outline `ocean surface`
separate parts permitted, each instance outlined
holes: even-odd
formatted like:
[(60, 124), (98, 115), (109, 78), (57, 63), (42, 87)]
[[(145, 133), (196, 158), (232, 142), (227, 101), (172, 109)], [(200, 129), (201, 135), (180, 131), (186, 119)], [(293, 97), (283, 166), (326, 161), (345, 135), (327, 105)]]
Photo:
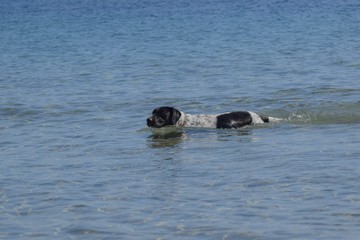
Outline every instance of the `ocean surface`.
[[(0, 8), (0, 239), (275, 239), (360, 239), (360, 3), (356, 0), (255, 0), (105, 0), (61, 0), (1, 0)], [(208, 114), (246, 110), (284, 119), (281, 123), (247, 127), (237, 130), (174, 128), (152, 130), (146, 127), (146, 119), (155, 107), (173, 106), (189, 114)]]

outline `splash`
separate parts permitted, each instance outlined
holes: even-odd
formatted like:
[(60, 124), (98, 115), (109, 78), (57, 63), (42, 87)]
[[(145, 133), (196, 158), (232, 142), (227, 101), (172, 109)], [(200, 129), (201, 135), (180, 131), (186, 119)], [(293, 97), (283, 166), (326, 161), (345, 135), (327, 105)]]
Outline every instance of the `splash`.
[(280, 110), (273, 113), (268, 114), (280, 117), (289, 123), (300, 124), (360, 124), (360, 102), (355, 103), (344, 103), (333, 105), (322, 105), (314, 107), (310, 107), (300, 108), (292, 110)]

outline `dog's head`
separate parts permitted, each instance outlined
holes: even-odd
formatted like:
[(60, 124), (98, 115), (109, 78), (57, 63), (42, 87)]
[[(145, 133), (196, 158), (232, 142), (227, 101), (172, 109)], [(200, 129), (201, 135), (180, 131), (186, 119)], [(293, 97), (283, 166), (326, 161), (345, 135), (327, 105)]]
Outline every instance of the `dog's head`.
[(181, 113), (180, 111), (172, 107), (160, 107), (153, 110), (152, 115), (151, 117), (147, 119), (147, 125), (150, 127), (160, 128), (166, 126), (176, 125), (177, 121), (180, 119)]

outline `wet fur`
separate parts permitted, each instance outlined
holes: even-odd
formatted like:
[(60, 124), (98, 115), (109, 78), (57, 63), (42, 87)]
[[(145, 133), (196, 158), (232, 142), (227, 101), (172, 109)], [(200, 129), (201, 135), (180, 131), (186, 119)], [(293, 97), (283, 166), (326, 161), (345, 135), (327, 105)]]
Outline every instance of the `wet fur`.
[(261, 116), (255, 113), (246, 111), (231, 112), (229, 113), (209, 115), (203, 114), (198, 115), (194, 115), (186, 114), (172, 107), (161, 107), (153, 110), (151, 117), (147, 118), (147, 123), (148, 127), (160, 128), (167, 126), (192, 127), (220, 128), (225, 129), (236, 128), (240, 128), (244, 126), (249, 125), (265, 123), (270, 122), (270, 119), (277, 119), (275, 118)]

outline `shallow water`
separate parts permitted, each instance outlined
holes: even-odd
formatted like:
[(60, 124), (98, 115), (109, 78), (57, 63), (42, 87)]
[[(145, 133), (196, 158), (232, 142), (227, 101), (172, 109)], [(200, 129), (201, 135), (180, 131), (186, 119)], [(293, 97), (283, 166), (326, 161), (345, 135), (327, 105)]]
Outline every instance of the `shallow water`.
[[(360, 232), (360, 169), (358, 161), (360, 154), (360, 106), (359, 17), (360, 5), (355, 1), (241, 1), (109, 1), (103, 2), (92, 0), (84, 2), (60, 1), (6, 1), (0, 3), (0, 154), (2, 166), (0, 170), (0, 237), (8, 239), (38, 238), (45, 239), (248, 239), (357, 239)], [(145, 127), (145, 120), (154, 108), (163, 105), (174, 106), (187, 113), (220, 113), (230, 111), (247, 110), (284, 119), (281, 123), (247, 127), (236, 130), (194, 129), (168, 129), (152, 130)]]

